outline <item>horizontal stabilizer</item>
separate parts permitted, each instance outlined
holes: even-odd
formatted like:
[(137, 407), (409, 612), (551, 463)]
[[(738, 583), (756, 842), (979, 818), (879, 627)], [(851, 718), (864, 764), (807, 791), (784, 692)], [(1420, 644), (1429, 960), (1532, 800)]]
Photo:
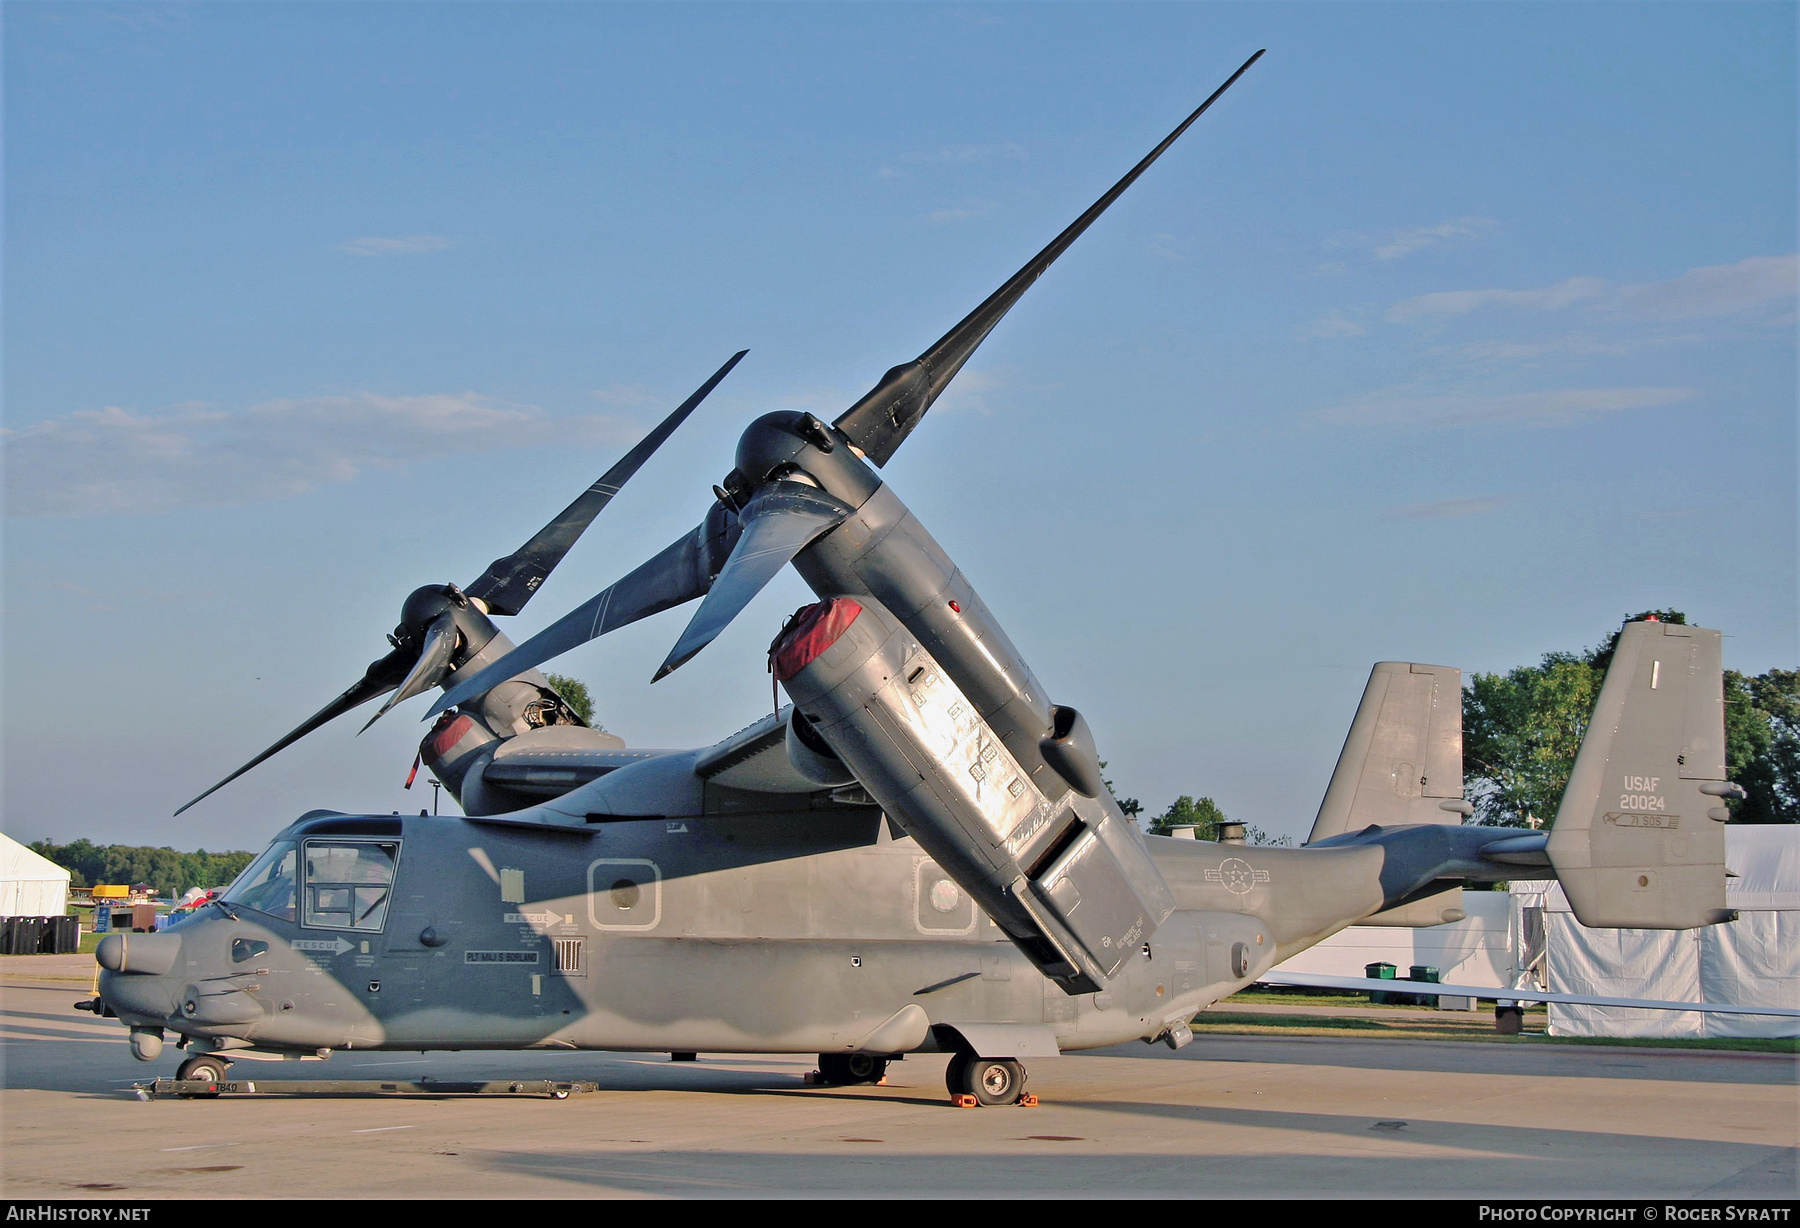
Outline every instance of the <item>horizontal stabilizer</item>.
[(1307, 842), (1311, 844), (1372, 825), (1459, 824), (1471, 808), (1463, 801), (1461, 671), (1451, 667), (1402, 662), (1382, 662), (1375, 665)]
[(1586, 926), (1662, 929), (1689, 928), (1731, 920), (1725, 897), (1724, 800), (1740, 791), (1725, 781), (1721, 637), (1719, 631), (1646, 620), (1624, 626), (1580, 748), (1548, 841), (1547, 854), (1576, 916)]
[(1788, 1017), (1800, 1017), (1800, 1009), (1696, 1002), (1683, 1002), (1549, 992), (1534, 989), (1503, 989), (1495, 987), (1334, 976), (1308, 973), (1272, 971), (1259, 976), (1259, 983), (1315, 988), (1333, 988), (1360, 991), (1413, 993), (1483, 998), (1522, 1003), (1542, 1002), (1694, 1012)]

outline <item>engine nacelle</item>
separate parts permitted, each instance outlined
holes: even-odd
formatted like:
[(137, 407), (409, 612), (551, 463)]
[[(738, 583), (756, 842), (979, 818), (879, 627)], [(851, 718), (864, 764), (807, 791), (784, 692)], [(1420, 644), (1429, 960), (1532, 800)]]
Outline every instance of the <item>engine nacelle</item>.
[(811, 719), (795, 708), (791, 713), (786, 732), (786, 753), (793, 768), (807, 779), (823, 787), (834, 788), (854, 783), (857, 777), (813, 728)]
[[(1070, 994), (1098, 992), (1174, 909), (1173, 897), (1116, 803), (1089, 797), (1064, 783), (1055, 797), (1045, 795), (950, 675), (909, 631), (871, 596), (822, 601), (797, 616), (772, 648), (771, 667), (807, 720), (806, 733), (827, 743), (884, 811), (923, 847), (1044, 973)], [(1071, 776), (1084, 777), (1085, 728), (1071, 709), (1046, 740), (1059, 745)], [(791, 721), (788, 736), (798, 742), (800, 722)]]

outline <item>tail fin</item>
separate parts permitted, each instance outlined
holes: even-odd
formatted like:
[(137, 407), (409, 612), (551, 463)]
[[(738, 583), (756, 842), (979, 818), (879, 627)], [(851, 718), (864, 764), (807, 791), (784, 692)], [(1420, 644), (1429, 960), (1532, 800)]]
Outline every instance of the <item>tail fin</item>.
[(1721, 636), (1717, 630), (1648, 621), (1625, 625), (1579, 751), (1548, 842), (1547, 853), (1576, 916), (1586, 926), (1668, 929), (1690, 928), (1735, 918), (1725, 907), (1724, 798), (1740, 791), (1725, 782)]
[(1471, 808), (1463, 800), (1461, 671), (1455, 668), (1403, 662), (1383, 662), (1375, 665), (1307, 842), (1312, 843), (1372, 824), (1384, 826), (1459, 823)]

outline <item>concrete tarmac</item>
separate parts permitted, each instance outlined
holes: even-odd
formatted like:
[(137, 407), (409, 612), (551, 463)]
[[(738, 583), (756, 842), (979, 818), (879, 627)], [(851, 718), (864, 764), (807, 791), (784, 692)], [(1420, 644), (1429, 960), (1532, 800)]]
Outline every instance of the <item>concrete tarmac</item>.
[(603, 1090), (565, 1100), (488, 1098), (347, 1099), (271, 1098), (138, 1102), (130, 1084), (173, 1073), (180, 1055), (172, 1047), (154, 1064), (132, 1060), (120, 1024), (71, 1010), (89, 989), (87, 956), (0, 960), (0, 1058), (4, 1064), (1, 1194), (13, 1199), (741, 1197), (1195, 1197), (1794, 1198), (1800, 1107), (1793, 1056), (1479, 1043), (1203, 1036), (1178, 1053), (1138, 1044), (1030, 1064), (1030, 1086), (1041, 1108), (954, 1109), (943, 1092), (943, 1056), (922, 1055), (891, 1065), (888, 1087), (807, 1087), (812, 1059), (720, 1054), (677, 1065), (665, 1053), (337, 1053), (327, 1063), (238, 1063), (233, 1075), (251, 1078), (555, 1078), (597, 1081)]

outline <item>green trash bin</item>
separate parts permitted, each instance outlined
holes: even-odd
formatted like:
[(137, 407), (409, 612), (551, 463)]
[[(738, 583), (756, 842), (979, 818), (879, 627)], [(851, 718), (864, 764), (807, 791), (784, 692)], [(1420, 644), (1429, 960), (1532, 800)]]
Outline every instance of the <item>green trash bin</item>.
[[(1441, 977), (1438, 969), (1434, 967), (1414, 965), (1410, 967), (1408, 981), (1432, 984), (1441, 983)], [(1412, 1004), (1434, 1009), (1438, 1007), (1440, 1001), (1436, 995), (1412, 995)]]
[[(1366, 979), (1387, 980), (1395, 980), (1397, 975), (1397, 967), (1391, 963), (1379, 962), (1365, 965), (1364, 975)], [(1369, 999), (1372, 1004), (1390, 1004), (1399, 996), (1385, 991), (1370, 991)]]

